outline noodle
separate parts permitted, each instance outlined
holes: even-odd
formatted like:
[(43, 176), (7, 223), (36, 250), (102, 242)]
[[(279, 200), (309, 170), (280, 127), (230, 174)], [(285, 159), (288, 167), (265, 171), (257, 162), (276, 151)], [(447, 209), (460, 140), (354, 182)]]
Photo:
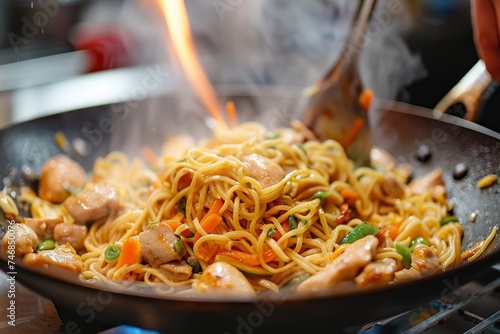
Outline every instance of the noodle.
[[(115, 188), (120, 200), (120, 210), (91, 224), (84, 242), (85, 250), (80, 254), (83, 264), (82, 279), (105, 282), (126, 281), (141, 281), (148, 285), (160, 288), (160, 292), (187, 294), (186, 289), (196, 285), (202, 274), (196, 271), (186, 279), (175, 279), (160, 267), (156, 267), (144, 260), (118, 268), (115, 261), (105, 260), (105, 250), (110, 244), (121, 248), (125, 239), (136, 238), (153, 223), (170, 222), (185, 251), (183, 261), (195, 258), (204, 272), (213, 262), (223, 261), (231, 264), (245, 274), (256, 291), (277, 291), (293, 280), (306, 276), (314, 276), (351, 246), (341, 241), (359, 226), (367, 223), (377, 227), (378, 245), (372, 257), (375, 262), (391, 259), (397, 263), (397, 271), (414, 270), (426, 275), (417, 265), (404, 268), (402, 254), (395, 249), (396, 244), (409, 248), (417, 238), (425, 239), (441, 270), (460, 264), (462, 230), (459, 223), (439, 224), (448, 214), (448, 205), (445, 196), (432, 196), (432, 188), (423, 193), (415, 193), (389, 169), (380, 170), (364, 167), (355, 169), (339, 142), (308, 140), (299, 132), (292, 133), (303, 140), (290, 140), (285, 129), (270, 135), (266, 129), (257, 123), (244, 123), (232, 129), (215, 128), (214, 138), (188, 150), (181, 160), (164, 155), (157, 166), (146, 167), (138, 159), (130, 161), (123, 153), (113, 152), (95, 161), (90, 180), (95, 183), (104, 182)], [(31, 192), (23, 192), (22, 201), (30, 203), (33, 217), (62, 216), (66, 224), (73, 224), (73, 219), (63, 206), (44, 201)], [(216, 219), (209, 223), (207, 215), (216, 200), (222, 201), (220, 208), (211, 213)], [(395, 195), (386, 189), (394, 185), (399, 187)], [(2, 200), (4, 207), (9, 203)]]

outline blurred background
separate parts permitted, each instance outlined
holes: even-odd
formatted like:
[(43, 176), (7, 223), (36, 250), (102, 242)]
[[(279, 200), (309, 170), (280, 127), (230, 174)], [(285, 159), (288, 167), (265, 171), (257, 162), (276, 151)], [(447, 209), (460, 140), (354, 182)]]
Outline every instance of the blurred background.
[[(1, 0), (0, 5), (0, 125), (13, 121), (20, 121), (47, 114), (102, 104), (146, 98), (150, 95), (187, 91), (187, 86), (169, 47), (166, 27), (155, 0), (92, 0)], [(274, 86), (300, 90), (314, 83), (324, 71), (335, 62), (351, 25), (357, 1), (343, 0), (288, 1), (284, 0), (222, 0), (206, 1), (186, 0), (190, 24), (201, 62), (211, 82), (215, 85), (257, 87)], [(374, 91), (376, 96), (431, 108), (457, 83), (478, 60), (472, 37), (469, 0), (380, 0), (361, 55), (361, 76), (366, 86)], [(149, 82), (147, 89), (138, 86), (144, 83)]]

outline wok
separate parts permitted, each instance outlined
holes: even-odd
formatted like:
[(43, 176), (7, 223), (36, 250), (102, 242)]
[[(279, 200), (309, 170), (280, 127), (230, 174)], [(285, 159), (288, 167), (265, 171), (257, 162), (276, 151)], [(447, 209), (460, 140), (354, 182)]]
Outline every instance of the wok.
[[(16, 260), (17, 281), (52, 300), (65, 324), (73, 329), (80, 329), (85, 333), (125, 324), (172, 333), (213, 332), (240, 333), (274, 332), (278, 333), (313, 332), (326, 327), (329, 332), (355, 327), (423, 305), (435, 298), (449, 294), (485, 271), (500, 260), (500, 238), (496, 237), (481, 257), (458, 267), (420, 280), (381, 287), (331, 292), (312, 297), (285, 296), (278, 298), (261, 297), (256, 300), (190, 300), (179, 297), (166, 297), (141, 288), (136, 289), (128, 288), (118, 289), (81, 282), (76, 277), (57, 271), (47, 272), (24, 267), (20, 258)], [(422, 175), (438, 167), (442, 168), (449, 199), (455, 203), (454, 214), (458, 216), (464, 230), (463, 251), (487, 236), (500, 221), (500, 197), (498, 184), (482, 190), (477, 188), (476, 183), (482, 176), (492, 173), (500, 174), (500, 134), (479, 125), (445, 114), (437, 119), (430, 110), (391, 101), (377, 100), (370, 113), (373, 130), (373, 143), (391, 152), (397, 159), (413, 164), (415, 176)], [(34, 181), (24, 172), (28, 167), (36, 173), (48, 157), (61, 153), (62, 149), (53, 141), (56, 131), (63, 131), (69, 142), (79, 149), (66, 151), (89, 171), (95, 159), (117, 148), (132, 156), (138, 156), (142, 145), (147, 144), (158, 150), (165, 134), (192, 133), (189, 129), (201, 125), (205, 130), (204, 115), (195, 104), (171, 95), (130, 103), (114, 104), (66, 112), (10, 126), (0, 130), (0, 174), (6, 187), (15, 190), (21, 183)], [(234, 93), (225, 95), (234, 101), (243, 120), (258, 118), (270, 126), (285, 125), (291, 116), (288, 110), (298, 102), (293, 94), (253, 93), (249, 95)], [(469, 168), (467, 174), (460, 180), (453, 179), (453, 167), (462, 162)], [(418, 147), (426, 144), (432, 154), (427, 161), (421, 162), (418, 157)], [(9, 272), (6, 259), (2, 258), (0, 265), (5, 272)], [(472, 212), (478, 212), (477, 219), (471, 223), (468, 218)], [(205, 132), (197, 130), (196, 136), (209, 134), (208, 128)], [(261, 111), (257, 116), (250, 111)], [(181, 108), (183, 113), (173, 112)], [(98, 304), (89, 304), (91, 299)]]

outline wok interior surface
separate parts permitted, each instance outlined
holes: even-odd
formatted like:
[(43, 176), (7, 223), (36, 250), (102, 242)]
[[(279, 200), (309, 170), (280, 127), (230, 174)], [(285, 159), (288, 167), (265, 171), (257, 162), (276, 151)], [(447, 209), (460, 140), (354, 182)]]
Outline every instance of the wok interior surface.
[[(120, 291), (80, 283), (73, 277), (62, 277), (56, 273), (39, 272), (22, 266), (21, 259), (17, 261), (17, 278), (22, 284), (52, 299), (65, 323), (75, 323), (81, 329), (126, 324), (173, 333), (184, 333), (204, 330), (232, 333), (250, 333), (278, 331), (299, 332), (329, 328), (330, 332), (360, 325), (405, 311), (427, 302), (466, 283), (500, 260), (499, 240), (497, 236), (480, 259), (448, 271), (416, 281), (369, 289), (339, 292), (325, 292), (325, 296), (260, 299), (253, 301), (188, 300), (161, 296), (148, 293)], [(433, 117), (431, 111), (390, 101), (379, 101), (370, 112), (373, 129), (373, 144), (388, 150), (400, 161), (412, 164), (416, 176), (424, 174), (438, 167), (442, 168), (449, 199), (455, 203), (454, 214), (458, 216), (464, 229), (463, 251), (486, 237), (500, 219), (498, 185), (479, 190), (475, 183), (483, 176), (493, 173), (500, 174), (500, 135), (487, 129), (450, 116), (439, 120)], [(26, 166), (37, 172), (48, 158), (64, 152), (55, 142), (54, 135), (62, 130), (68, 141), (79, 148), (65, 151), (90, 171), (95, 159), (114, 150), (123, 150), (132, 157), (139, 156), (142, 145), (148, 145), (154, 150), (158, 150), (166, 135), (189, 134), (198, 137), (210, 136), (210, 131), (205, 125), (205, 115), (195, 103), (180, 113), (181, 103), (175, 96), (164, 96), (157, 100), (97, 107), (58, 114), (8, 127), (0, 131), (0, 174), (4, 181), (4, 187), (15, 189), (21, 184)], [(252, 96), (237, 95), (228, 97), (235, 102), (241, 121), (257, 118), (271, 127), (286, 124), (292, 119), (290, 111), (298, 103), (294, 97), (272, 96)], [(99, 311), (94, 312), (92, 319), (84, 311), (89, 297), (102, 301)], [(424, 144), (430, 147), (432, 155), (424, 164), (417, 159), (417, 148)], [(455, 180), (452, 175), (456, 163), (465, 163), (469, 170), (463, 179)], [(468, 218), (472, 212), (477, 212), (477, 219), (471, 223)], [(4, 258), (0, 263), (3, 270), (8, 272), (6, 262)]]

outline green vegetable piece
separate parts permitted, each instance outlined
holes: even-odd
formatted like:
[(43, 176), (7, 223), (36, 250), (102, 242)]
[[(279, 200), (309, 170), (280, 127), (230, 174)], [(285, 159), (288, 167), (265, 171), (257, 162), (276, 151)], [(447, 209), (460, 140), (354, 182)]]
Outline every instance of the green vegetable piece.
[(46, 239), (42, 241), (38, 244), (37, 251), (50, 250), (55, 248), (55, 241), (52, 239)]
[(115, 260), (118, 259), (119, 256), (121, 252), (121, 250), (114, 245), (108, 245), (108, 246), (105, 251), (104, 256), (106, 260), (110, 262)]
[(400, 243), (396, 243), (395, 246), (395, 248), (396, 252), (402, 256), (402, 261), (405, 269), (409, 269), (411, 266), (411, 253), (409, 248)]
[(365, 222), (356, 226), (353, 230), (346, 234), (346, 236), (341, 240), (339, 244), (349, 244), (354, 242), (368, 235), (376, 235), (381, 230), (377, 227)]
[(321, 192), (316, 192), (312, 197), (313, 200), (317, 198), (319, 198), (321, 202), (321, 205), (324, 205), (325, 199), (332, 193), (329, 191), (322, 191), (324, 192), (319, 191)]
[(267, 235), (268, 237), (272, 237), (276, 234), (276, 230), (273, 228), (271, 229), (267, 232)]
[(174, 242), (174, 249), (178, 254), (182, 255), (184, 252), (184, 246), (181, 239), (180, 238), (176, 238)]
[(187, 264), (191, 266), (192, 268), (192, 272), (195, 273), (200, 273), (202, 272), (202, 268), (198, 260), (194, 257), (189, 257), (187, 260)]
[(293, 230), (297, 228), (298, 227), (298, 223), (296, 218), (294, 217), (296, 216), (290, 215), (288, 218), (289, 230)]
[(148, 229), (149, 229), (154, 225), (159, 224), (159, 222), (157, 221), (151, 221), (148, 225)]
[(442, 220), (441, 219), (440, 225), (442, 226), (447, 224), (451, 222), (458, 222), (459, 220), (457, 216), (449, 216), (447, 217)]
[(429, 245), (428, 241), (421, 237), (417, 237), (411, 241), (409, 249), (412, 254), (416, 246), (420, 245), (424, 245), (429, 246)]
[(271, 135), (267, 136), (264, 137), (264, 140), (269, 140), (276, 139), (280, 138), (280, 133), (278, 132), (275, 133)]

